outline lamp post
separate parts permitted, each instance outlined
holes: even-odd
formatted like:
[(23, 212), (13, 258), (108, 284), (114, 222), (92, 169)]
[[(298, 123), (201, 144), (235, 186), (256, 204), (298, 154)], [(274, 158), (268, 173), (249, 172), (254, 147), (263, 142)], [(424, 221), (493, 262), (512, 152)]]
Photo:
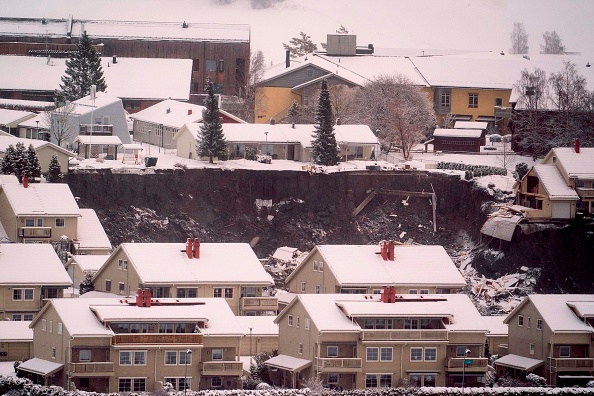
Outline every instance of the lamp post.
[(462, 393), (464, 393), (465, 377), (465, 370), (467, 358), (468, 354), (472, 352), (468, 349), (466, 349), (464, 355), (463, 365), (462, 380)]
[(267, 140), (267, 136), (269, 132), (267, 131), (265, 131), (264, 134), (265, 134), (266, 146), (266, 155), (269, 155), (268, 150)]
[(249, 347), (250, 369), (252, 366), (252, 327), (250, 327), (249, 330), (250, 330)]
[(187, 348), (185, 360), (184, 380), (184, 396), (186, 395), (187, 391), (187, 367), (188, 361), (190, 358), (192, 354), (192, 350)]
[(151, 137), (150, 139), (151, 133), (151, 129), (148, 129), (148, 149), (149, 149), (148, 153), (149, 157), (151, 153), (150, 154), (151, 144)]

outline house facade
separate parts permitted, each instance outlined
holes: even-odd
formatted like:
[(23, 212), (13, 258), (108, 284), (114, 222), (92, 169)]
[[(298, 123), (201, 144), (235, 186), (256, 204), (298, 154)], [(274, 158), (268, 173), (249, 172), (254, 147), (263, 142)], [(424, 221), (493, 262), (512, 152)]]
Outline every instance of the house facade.
[(0, 362), (21, 361), (30, 359), (33, 355), (33, 332), (29, 327), (30, 321), (19, 321), (5, 320), (0, 322)]
[(275, 385), (283, 387), (300, 388), (311, 378), (318, 378), (327, 387), (349, 390), (353, 389), (408, 386), (484, 386), (484, 376), (487, 371), (487, 360), (483, 354), (486, 331), (480, 320), (481, 316), (467, 296), (461, 294), (451, 295), (398, 295), (393, 287), (385, 287), (380, 295), (300, 294), (280, 313), (275, 321), (279, 326), (279, 354), (266, 362)]
[(161, 389), (164, 383), (171, 383), (176, 390), (225, 389), (237, 389), (242, 387), (242, 364), (239, 360), (240, 343), (245, 334), (235, 321), (235, 317), (225, 302), (215, 298), (178, 300), (174, 299), (153, 299), (148, 291), (138, 290), (136, 297), (124, 300), (104, 298), (53, 299), (30, 325), (34, 332), (34, 351), (40, 367), (48, 367), (49, 361), (58, 367), (44, 371), (22, 364), (18, 370), (45, 385), (59, 385), (71, 390), (75, 389), (105, 393), (155, 391)]
[(267, 287), (274, 285), (272, 278), (264, 269), (249, 244), (241, 243), (201, 243), (196, 239), (190, 239), (185, 243), (123, 243), (114, 251), (94, 277), (93, 282), (96, 290), (127, 296), (132, 295), (137, 288), (150, 289), (154, 298), (181, 298), (216, 297), (226, 301), (236, 315), (255, 315), (277, 311), (277, 299), (267, 295)]
[(466, 283), (458, 270), (442, 246), (402, 245), (385, 241), (377, 245), (317, 245), (286, 279), (289, 292), (319, 294), (332, 293), (351, 294), (379, 294), (386, 284), (394, 286), (397, 294), (446, 294), (455, 293), (462, 289)]
[[(6, 149), (10, 145), (16, 146), (17, 142), (22, 142), (27, 149), (32, 144), (37, 155), (42, 173), (47, 173), (49, 169), (49, 165), (54, 154), (57, 158), (62, 174), (66, 174), (68, 171), (69, 160), (75, 156), (74, 152), (69, 151), (50, 142), (33, 138), (14, 138), (6, 136), (0, 136), (0, 158), (4, 156)], [(21, 128), (21, 132), (23, 129), (23, 124), (20, 124)]]
[(545, 378), (549, 386), (582, 386), (594, 376), (594, 366), (593, 341), (594, 295), (559, 294), (559, 295), (546, 294), (544, 295), (529, 295), (508, 315), (504, 322), (508, 325), (509, 347), (509, 354), (495, 361), (496, 375), (524, 379), (530, 372)]

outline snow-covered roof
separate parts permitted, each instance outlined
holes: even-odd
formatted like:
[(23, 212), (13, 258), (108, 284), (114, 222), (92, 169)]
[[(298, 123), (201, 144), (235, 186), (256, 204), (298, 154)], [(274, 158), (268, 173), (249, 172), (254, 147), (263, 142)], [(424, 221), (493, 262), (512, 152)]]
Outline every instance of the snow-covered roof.
[(102, 249), (111, 250), (111, 244), (107, 235), (94, 209), (80, 209), (81, 217), (78, 221), (77, 227), (79, 247), (81, 249)]
[(62, 263), (51, 244), (2, 244), (0, 247), (0, 285), (15, 285), (32, 286), (36, 285), (53, 286), (61, 286), (66, 287), (71, 285), (72, 281), (68, 275)]
[(293, 255), (299, 250), (296, 248), (284, 246), (283, 246), (276, 249), (272, 256), (273, 258), (284, 261), (289, 261), (293, 259)]
[[(0, 152), (5, 152), (7, 148), (11, 145), (15, 146), (19, 142), (24, 144), (25, 148), (28, 148), (31, 144), (36, 151), (44, 147), (50, 147), (55, 150), (59, 151), (71, 157), (75, 157), (75, 154), (53, 143), (42, 140), (35, 139), (19, 138), (12, 136), (0, 136)], [(18, 125), (23, 125), (22, 123)]]
[(111, 105), (115, 103), (121, 102), (121, 99), (112, 95), (108, 95), (107, 93), (103, 92), (96, 92), (95, 99), (92, 99), (90, 95), (85, 96), (73, 102), (74, 106), (72, 110), (72, 114), (76, 114), (81, 115), (90, 114), (100, 108)]
[(523, 370), (531, 370), (543, 364), (545, 362), (542, 360), (534, 359), (521, 356), (513, 354), (508, 354), (496, 360), (494, 363), (495, 364), (515, 368)]
[(180, 128), (185, 124), (199, 122), (202, 120), (202, 112), (206, 107), (175, 100), (163, 100), (163, 101), (131, 115), (131, 119), (157, 124), (162, 124), (169, 127)]
[(266, 272), (249, 244), (245, 243), (200, 243), (200, 258), (188, 258), (185, 252), (185, 243), (122, 243), (118, 249), (122, 249), (128, 256), (131, 264), (138, 273), (140, 281), (144, 284), (165, 283), (188, 284), (206, 283), (249, 284), (261, 284), (272, 285), (273, 281), (271, 276)]
[(574, 310), (579, 317), (584, 318), (590, 318), (594, 317), (594, 301), (577, 301), (575, 302), (568, 302), (567, 305)]
[(79, 267), (82, 272), (89, 272), (94, 273), (100, 269), (110, 256), (106, 254), (104, 255), (96, 255), (87, 254), (83, 255), (75, 255), (71, 257), (66, 266), (72, 265), (72, 263), (76, 263)]
[(33, 330), (29, 327), (30, 321), (0, 321), (0, 342), (33, 342)]
[(0, 99), (0, 106), (6, 107), (23, 108), (31, 108), (42, 111), (53, 108), (55, 106), (53, 102), (41, 101), (30, 100), (14, 99)]
[(594, 333), (594, 329), (586, 322), (577, 315), (571, 308), (569, 304), (582, 303), (586, 303), (590, 304), (594, 302), (594, 294), (534, 294), (526, 297), (505, 319), (505, 323), (509, 323), (512, 317), (516, 315), (527, 304), (531, 302), (542, 317), (547, 326), (554, 332), (581, 332)]
[(568, 174), (569, 177), (576, 177), (580, 179), (594, 179), (594, 148), (586, 147), (580, 148), (580, 152), (576, 153), (573, 147), (572, 148), (566, 147), (552, 148), (552, 155), (556, 156), (558, 161)]
[[(190, 90), (192, 59), (138, 58), (118, 58), (117, 63), (113, 66), (111, 57), (103, 57), (101, 62), (107, 87), (106, 94), (123, 99), (152, 99), (156, 100), (170, 98), (182, 100), (188, 100)], [(49, 63), (46, 57), (0, 55), (0, 89), (13, 90), (42, 91), (54, 91), (60, 87), (62, 77), (66, 71), (65, 59), (61, 58), (51, 59)]]
[(289, 371), (294, 372), (299, 371), (304, 368), (312, 364), (313, 363), (309, 360), (298, 358), (287, 355), (280, 354), (269, 359), (265, 363), (265, 365), (278, 368)]
[[(381, 259), (379, 245), (319, 245), (315, 247), (324, 259), (326, 267), (333, 273), (339, 284), (343, 287), (369, 285), (380, 287), (387, 284), (400, 285), (416, 285), (462, 287), (466, 284), (462, 276), (443, 247), (438, 245), (395, 245), (395, 261)], [(307, 258), (300, 266), (308, 265)]]
[[(289, 306), (296, 304), (299, 300), (314, 324), (319, 331), (335, 331), (360, 332), (360, 326), (348, 318), (340, 309), (337, 304), (337, 301), (362, 301), (368, 296), (352, 294), (298, 294), (292, 301)], [(290, 310), (285, 308), (275, 321), (277, 323), (282, 320), (283, 314)], [(373, 298), (379, 298), (379, 295)]]
[(114, 136), (92, 135), (94, 136), (86, 135), (78, 135), (74, 141), (75, 142), (87, 145), (94, 144), (107, 145), (111, 145), (120, 146), (122, 143), (118, 136)]
[(59, 363), (38, 358), (33, 358), (24, 362), (19, 365), (19, 370), (23, 370), (29, 372), (43, 376), (48, 376), (58, 371), (63, 368), (64, 364)]
[(492, 316), (481, 316), (480, 320), (482, 324), (488, 331), (488, 335), (493, 336), (508, 336), (508, 326), (504, 322), (506, 315), (494, 315)]
[(514, 215), (512, 216), (493, 216), (487, 219), (487, 220), (483, 225), (481, 229), (481, 234), (487, 235), (496, 238), (507, 241), (511, 241), (513, 237), (517, 225), (524, 217), (520, 215)]
[(278, 336), (279, 331), (278, 327), (274, 322), (276, 316), (268, 316), (264, 315), (262, 316), (237, 316), (236, 319), (239, 325), (240, 325), (246, 336), (250, 336), (250, 327), (252, 336)]
[(32, 112), (0, 108), (0, 125), (8, 125), (12, 124), (16, 125), (20, 122), (30, 118), (35, 117), (36, 114)]
[(455, 130), (456, 129), (473, 129), (486, 130), (488, 126), (488, 122), (468, 121), (456, 121), (454, 125)]
[(16, 216), (51, 216), (76, 217), (81, 216), (81, 212), (68, 185), (60, 183), (30, 183), (26, 189), (22, 184), (7, 183), (2, 185), (2, 190), (6, 196)]
[(556, 165), (550, 164), (539, 164), (534, 166), (534, 170), (547, 193), (550, 200), (578, 200), (579, 196), (574, 189), (568, 186)]
[(482, 136), (483, 130), (479, 129), (455, 129), (435, 128), (433, 135), (435, 137), (452, 137), (475, 138), (479, 138)]

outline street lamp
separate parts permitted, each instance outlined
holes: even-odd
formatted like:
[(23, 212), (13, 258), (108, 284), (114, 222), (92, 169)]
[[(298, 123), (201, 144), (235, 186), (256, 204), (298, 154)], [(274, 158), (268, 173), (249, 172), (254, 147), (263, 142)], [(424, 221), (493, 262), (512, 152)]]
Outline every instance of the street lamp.
[(465, 370), (468, 354), (472, 352), (468, 349), (466, 349), (464, 355), (463, 365), (462, 382), (462, 393), (464, 393), (465, 377)]
[(185, 360), (184, 380), (184, 396), (186, 395), (187, 389), (187, 367), (188, 361), (190, 358), (192, 354), (192, 350), (188, 349), (187, 348)]
[(267, 141), (267, 136), (269, 132), (267, 131), (265, 131), (264, 134), (265, 134), (266, 146), (266, 155), (269, 155)]
[(151, 143), (151, 139), (150, 137), (151, 133), (151, 129), (148, 129), (148, 149), (149, 147), (148, 155), (150, 156)]
[(250, 327), (249, 330), (250, 330), (249, 347), (250, 348), (249, 352), (250, 364), (250, 369), (252, 365), (252, 327)]

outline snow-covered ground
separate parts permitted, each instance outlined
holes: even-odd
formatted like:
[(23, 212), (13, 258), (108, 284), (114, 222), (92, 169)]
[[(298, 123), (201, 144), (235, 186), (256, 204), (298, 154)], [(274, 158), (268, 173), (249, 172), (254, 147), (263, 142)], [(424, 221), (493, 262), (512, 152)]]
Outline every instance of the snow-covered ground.
[(0, 376), (15, 376), (14, 367), (14, 361), (4, 361), (0, 362)]

